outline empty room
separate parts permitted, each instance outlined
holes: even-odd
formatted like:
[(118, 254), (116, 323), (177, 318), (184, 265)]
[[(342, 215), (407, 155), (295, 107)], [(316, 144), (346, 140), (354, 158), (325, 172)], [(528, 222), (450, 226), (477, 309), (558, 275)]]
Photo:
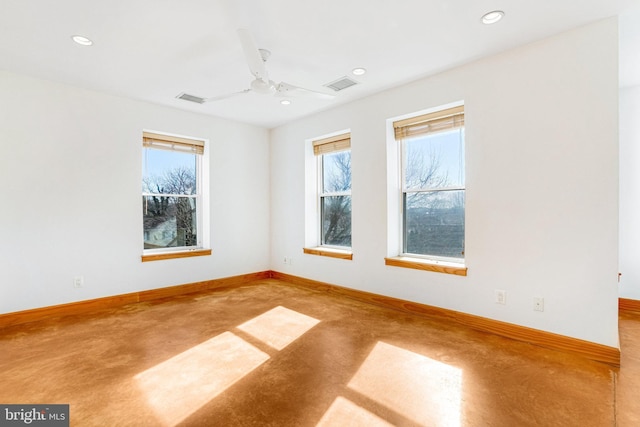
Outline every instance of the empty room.
[(112, 1), (106, 2), (0, 0), (0, 325), (0, 426), (449, 426), (638, 426), (640, 421), (640, 141), (640, 5), (637, 0), (549, 0), (526, 2), (447, 0), (386, 2), (261, 0)]

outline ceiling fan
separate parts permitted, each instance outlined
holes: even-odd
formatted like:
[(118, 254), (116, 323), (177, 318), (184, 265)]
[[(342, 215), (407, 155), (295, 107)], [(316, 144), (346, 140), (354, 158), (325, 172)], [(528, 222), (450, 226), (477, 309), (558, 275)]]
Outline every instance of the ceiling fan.
[(251, 92), (263, 95), (273, 95), (279, 97), (291, 97), (300, 96), (313, 97), (323, 99), (332, 99), (334, 95), (303, 88), (284, 82), (276, 83), (272, 80), (270, 80), (266, 69), (266, 62), (272, 53), (265, 49), (259, 49), (256, 44), (252, 35), (247, 29), (237, 29), (238, 34), (249, 70), (254, 79), (251, 83), (249, 88), (237, 92), (206, 98), (204, 98), (184, 93), (179, 94), (177, 98), (202, 104), (206, 102), (217, 101)]

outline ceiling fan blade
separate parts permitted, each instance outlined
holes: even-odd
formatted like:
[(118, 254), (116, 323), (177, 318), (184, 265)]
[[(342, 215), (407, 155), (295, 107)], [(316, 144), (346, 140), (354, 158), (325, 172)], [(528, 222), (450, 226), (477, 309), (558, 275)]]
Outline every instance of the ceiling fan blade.
[(285, 82), (282, 82), (277, 85), (275, 95), (279, 97), (296, 96), (302, 96), (313, 97), (321, 99), (333, 99), (335, 95), (325, 93), (299, 87), (289, 84)]
[(208, 98), (204, 99), (204, 103), (205, 102), (217, 101), (233, 97), (239, 95), (247, 93), (251, 91), (251, 89), (244, 89), (244, 90), (227, 94)]
[(246, 29), (239, 29), (237, 30), (249, 69), (252, 75), (258, 79), (269, 82), (268, 74), (267, 73), (265, 63), (259, 50), (251, 33)]

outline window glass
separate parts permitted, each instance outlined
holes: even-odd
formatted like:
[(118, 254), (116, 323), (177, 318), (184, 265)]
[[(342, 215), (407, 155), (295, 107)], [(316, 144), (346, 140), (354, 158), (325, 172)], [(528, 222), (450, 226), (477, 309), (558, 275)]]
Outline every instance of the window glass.
[(464, 246), (464, 233), (465, 229), (464, 218), (464, 191), (405, 192), (405, 199), (404, 238), (405, 247), (404, 252), (412, 254), (421, 254), (457, 258), (463, 258)]
[(342, 151), (339, 152), (322, 155), (323, 179), (323, 191), (327, 193), (345, 191), (351, 190), (351, 155), (350, 151)]
[(340, 151), (320, 155), (319, 159), (321, 170), (321, 185), (319, 201), (320, 209), (321, 245), (344, 247), (351, 247), (351, 151)]
[(415, 255), (435, 259), (464, 260), (465, 220), (465, 195), (464, 128), (461, 124), (455, 124), (447, 129), (441, 131), (417, 132), (401, 140), (402, 155), (402, 251), (404, 255)]
[(405, 170), (405, 189), (416, 189), (439, 188), (464, 185), (465, 178), (464, 173), (464, 129), (457, 129), (452, 131), (430, 134), (417, 138), (405, 140), (404, 160)]
[(201, 246), (198, 233), (201, 216), (199, 180), (200, 154), (163, 148), (143, 147), (143, 178), (142, 182), (143, 228), (144, 250), (174, 248), (191, 248)]
[(145, 148), (143, 158), (143, 191), (162, 194), (196, 194), (196, 176), (197, 154), (185, 152), (172, 151), (161, 149)]
[(143, 196), (144, 245), (144, 249), (150, 249), (197, 246), (197, 219), (196, 200), (192, 198), (155, 196)]
[(323, 239), (322, 244), (326, 245), (351, 247), (351, 196), (325, 196), (321, 198), (322, 237)]

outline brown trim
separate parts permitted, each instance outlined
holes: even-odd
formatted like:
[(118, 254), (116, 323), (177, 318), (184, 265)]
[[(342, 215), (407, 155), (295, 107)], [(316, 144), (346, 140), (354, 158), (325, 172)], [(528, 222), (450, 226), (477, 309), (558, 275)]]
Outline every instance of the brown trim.
[(251, 281), (268, 279), (272, 276), (269, 270), (264, 272), (253, 273), (193, 283), (124, 294), (45, 307), (4, 314), (0, 314), (0, 328), (55, 317), (81, 314), (107, 308), (116, 308), (124, 305), (208, 290), (234, 287), (239, 286)]
[(303, 253), (312, 255), (316, 255), (329, 257), (349, 260), (353, 260), (353, 256), (352, 252), (340, 250), (330, 249), (319, 247), (313, 248), (303, 248)]
[(273, 271), (271, 277), (299, 286), (330, 294), (337, 295), (400, 311), (417, 315), (423, 317), (437, 317), (452, 321), (470, 328), (543, 347), (577, 355), (592, 360), (605, 363), (616, 367), (620, 367), (620, 350), (617, 348), (548, 332), (508, 323), (469, 314), (380, 295), (337, 286), (326, 283)]
[(161, 260), (200, 256), (206, 256), (211, 255), (212, 251), (211, 249), (201, 249), (199, 250), (194, 250), (175, 252), (162, 253), (158, 254), (142, 255), (141, 258), (142, 262), (145, 262)]
[(36, 321), (48, 318), (70, 315), (76, 315), (109, 308), (117, 307), (138, 302), (138, 296), (134, 293), (129, 294), (124, 294), (101, 298), (81, 301), (20, 311), (8, 313), (0, 315), (0, 328)]
[[(375, 305), (424, 317), (437, 317), (452, 321), (474, 329), (551, 349), (569, 353), (618, 367), (620, 366), (620, 350), (617, 348), (543, 331), (446, 309), (356, 290), (274, 271), (260, 272), (143, 291), (16, 312), (0, 314), (0, 328), (55, 317), (81, 314), (107, 308), (114, 308), (133, 303), (148, 301), (208, 290), (236, 287), (252, 281), (272, 278), (310, 289), (357, 300)], [(633, 307), (638, 307), (640, 302), (635, 300), (630, 300)]]
[(640, 300), (629, 299), (623, 298), (619, 298), (619, 310), (624, 311), (640, 312)]
[(453, 264), (445, 263), (439, 263), (437, 262), (419, 259), (412, 259), (405, 257), (393, 257), (391, 258), (385, 258), (385, 265), (399, 267), (417, 269), (427, 271), (451, 274), (462, 276), (467, 276), (467, 267), (463, 266), (457, 266)]
[(252, 281), (268, 279), (272, 276), (269, 270), (260, 272), (222, 278), (199, 282), (168, 287), (154, 289), (138, 292), (140, 302), (148, 301), (203, 291), (217, 289), (237, 287)]

